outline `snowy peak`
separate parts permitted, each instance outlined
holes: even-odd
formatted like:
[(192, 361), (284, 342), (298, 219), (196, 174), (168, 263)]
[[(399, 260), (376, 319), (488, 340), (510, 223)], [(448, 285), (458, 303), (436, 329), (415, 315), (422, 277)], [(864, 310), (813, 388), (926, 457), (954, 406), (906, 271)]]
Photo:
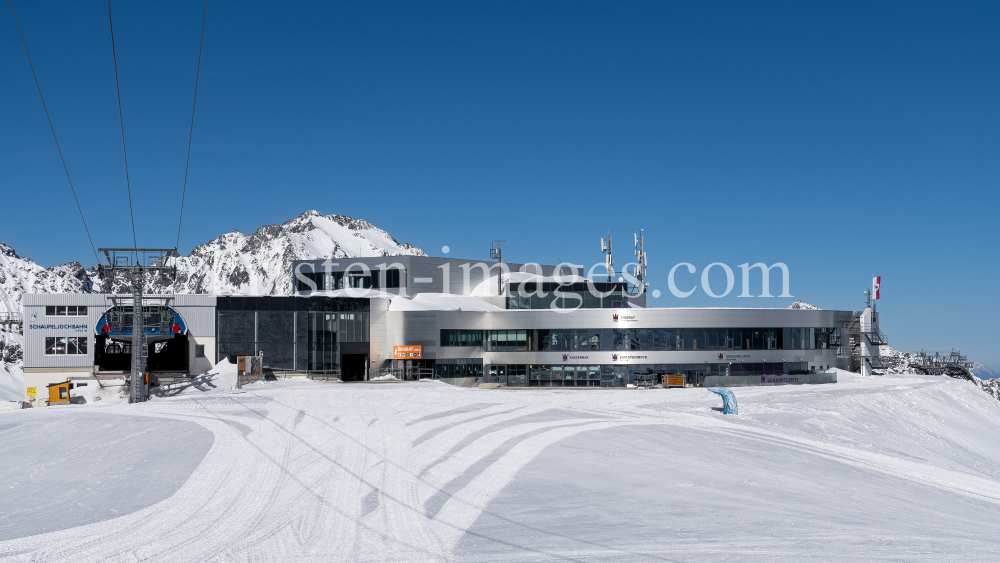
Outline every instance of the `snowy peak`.
[(91, 291), (92, 285), (86, 271), (77, 261), (49, 268), (44, 268), (28, 258), (19, 256), (13, 248), (0, 242), (0, 312), (21, 312), (22, 294), (31, 292), (78, 293)]
[[(341, 215), (325, 215), (311, 209), (282, 224), (264, 225), (249, 235), (235, 230), (195, 247), (188, 255), (177, 260), (177, 278), (174, 283), (156, 282), (148, 290), (155, 292), (178, 293), (199, 293), (290, 294), (292, 289), (291, 264), (294, 260), (390, 256), (404, 255), (427, 256), (424, 252), (408, 243), (400, 243), (387, 232), (364, 220)], [(110, 290), (106, 281), (98, 279), (96, 266), (85, 270), (77, 261), (50, 268), (43, 268), (31, 260), (20, 256), (8, 245), (0, 243), (0, 310), (21, 311), (21, 296), (25, 293), (84, 293)]]
[(814, 305), (806, 303), (800, 300), (795, 302), (788, 306), (788, 309), (818, 310), (822, 310), (820, 308)]
[(987, 380), (991, 380), (1000, 378), (1000, 373), (987, 366), (977, 362), (976, 361), (970, 371), (975, 375), (981, 379)]
[(195, 247), (188, 256), (179, 259), (177, 281), (173, 286), (165, 285), (160, 289), (177, 293), (263, 294), (288, 294), (292, 292), (291, 263), (296, 260), (332, 258), (331, 259), (404, 255), (427, 256), (424, 252), (408, 243), (400, 243), (388, 233), (363, 220), (341, 215), (324, 215), (311, 209), (286, 223), (266, 225), (247, 235), (235, 230), (220, 236), (207, 243)]

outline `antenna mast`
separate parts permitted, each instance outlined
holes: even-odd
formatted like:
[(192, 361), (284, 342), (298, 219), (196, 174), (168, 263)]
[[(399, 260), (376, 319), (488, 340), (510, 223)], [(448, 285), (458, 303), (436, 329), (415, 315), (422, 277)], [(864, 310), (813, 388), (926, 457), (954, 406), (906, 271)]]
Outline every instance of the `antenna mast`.
[(502, 265), (502, 252), (499, 243), (507, 241), (503, 240), (493, 240), (491, 246), (490, 255), (491, 259), (496, 259), (499, 267), (498, 270), (498, 296), (503, 296), (503, 288)]
[(646, 253), (644, 250), (644, 229), (639, 229), (634, 235), (636, 264), (633, 268), (632, 275), (636, 280), (634, 285), (631, 289), (630, 294), (634, 291), (636, 295), (641, 295), (649, 284), (645, 282), (647, 261)]
[(607, 237), (601, 237), (601, 243), (602, 253), (606, 254), (606, 268), (608, 276), (607, 280), (609, 283), (613, 281), (614, 269), (613, 270), (612, 243), (612, 238), (609, 231)]

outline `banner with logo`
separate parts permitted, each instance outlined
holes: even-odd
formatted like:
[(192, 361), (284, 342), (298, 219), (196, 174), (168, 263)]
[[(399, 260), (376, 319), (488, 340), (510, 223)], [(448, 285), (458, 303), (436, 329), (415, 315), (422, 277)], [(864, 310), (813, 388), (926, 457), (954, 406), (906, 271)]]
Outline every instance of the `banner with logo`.
[(873, 291), (872, 292), (873, 299), (879, 299), (879, 294), (880, 282), (881, 276), (877, 276), (873, 277), (872, 286)]
[(422, 345), (408, 345), (406, 346), (393, 346), (393, 359), (420, 359), (422, 352)]

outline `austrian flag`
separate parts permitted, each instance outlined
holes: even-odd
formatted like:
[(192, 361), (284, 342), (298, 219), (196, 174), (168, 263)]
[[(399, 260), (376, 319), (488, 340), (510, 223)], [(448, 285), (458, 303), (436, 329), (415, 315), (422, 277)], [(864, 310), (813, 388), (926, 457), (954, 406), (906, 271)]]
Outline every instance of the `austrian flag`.
[(877, 300), (879, 297), (880, 279), (881, 279), (880, 275), (873, 278), (872, 285), (872, 290), (873, 298)]

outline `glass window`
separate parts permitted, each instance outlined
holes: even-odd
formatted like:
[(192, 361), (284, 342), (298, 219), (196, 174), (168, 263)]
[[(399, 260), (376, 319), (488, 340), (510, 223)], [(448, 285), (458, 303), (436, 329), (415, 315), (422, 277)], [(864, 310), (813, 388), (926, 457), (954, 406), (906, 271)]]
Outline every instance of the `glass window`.
[(654, 350), (653, 337), (653, 329), (638, 329), (639, 333), (639, 349), (645, 351), (649, 351)]
[(48, 316), (55, 316), (56, 312), (56, 310), (55, 306), (46, 306), (45, 309), (45, 315)]
[(600, 329), (600, 336), (601, 350), (614, 350), (614, 333), (613, 329)]
[(89, 337), (78, 337), (78, 354), (88, 354), (88, 343)]
[(45, 337), (45, 355), (51, 355), (55, 354), (55, 337)]
[(545, 329), (538, 329), (539, 349), (545, 351), (551, 350), (551, 335), (549, 330)]
[(679, 349), (677, 345), (679, 337), (679, 329), (666, 329), (666, 335), (665, 350), (675, 350)]
[(653, 329), (653, 350), (663, 351), (667, 349), (667, 329)]
[(67, 341), (67, 337), (56, 337), (56, 343), (55, 354), (66, 354), (68, 345)]
[(65, 306), (56, 306), (56, 315), (59, 316), (66, 316), (67, 314), (67, 307)]
[(69, 337), (67, 340), (67, 354), (74, 355), (78, 355), (77, 344), (77, 337)]
[(705, 329), (692, 329), (692, 350), (706, 350), (707, 348), (705, 337)]
[(765, 329), (765, 349), (772, 350), (778, 349), (777, 346), (777, 336), (778, 329), (768, 328), (770, 329)]

